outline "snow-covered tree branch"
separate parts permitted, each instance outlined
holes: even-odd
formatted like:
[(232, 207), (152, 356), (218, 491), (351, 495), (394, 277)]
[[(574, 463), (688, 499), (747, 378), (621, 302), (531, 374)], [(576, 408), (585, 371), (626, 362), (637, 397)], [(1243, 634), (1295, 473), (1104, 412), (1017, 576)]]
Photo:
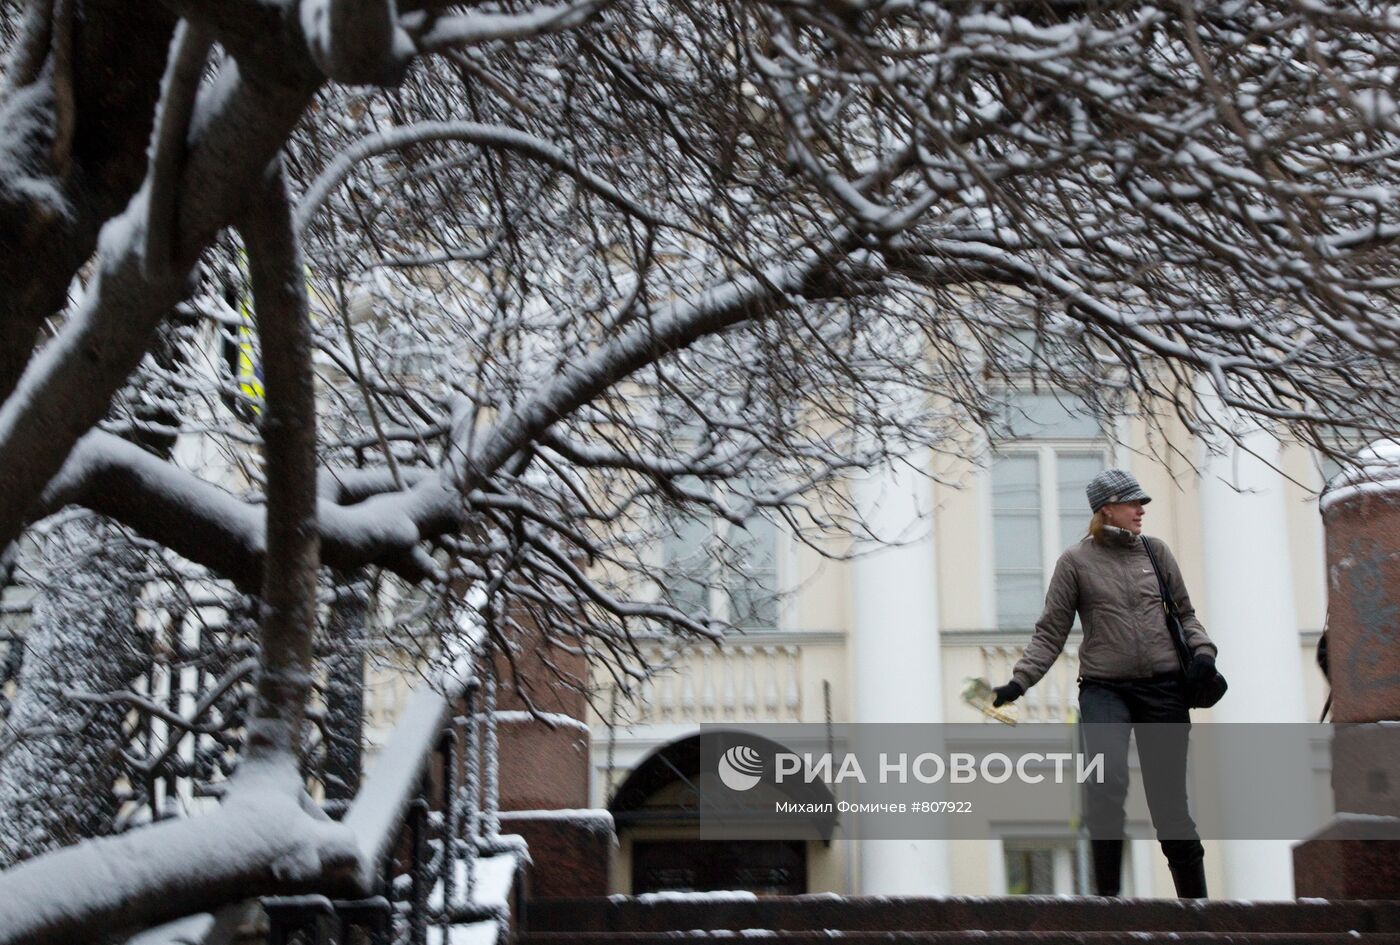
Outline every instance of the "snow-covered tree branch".
[[(1400, 39), (1388, 7), (1261, 1), (1168, 8), (1054, 3), (510, 1), (466, 8), (433, 2), (176, 2), (129, 7), (43, 4), (4, 25), (9, 44), (0, 121), (0, 546), (53, 533), (120, 536), (71, 557), (57, 544), (26, 550), (41, 578), (84, 561), (120, 560), (134, 587), (154, 573), (259, 597), (264, 620), (259, 653), (233, 653), (220, 668), (261, 660), (254, 743), (276, 745), (289, 803), (314, 675), (318, 566), (374, 587), (396, 580), (411, 614), (384, 634), (432, 655), (458, 629), (444, 614), (470, 585), (490, 604), (495, 645), (508, 649), (519, 625), (550, 626), (567, 646), (633, 667), (640, 633), (719, 634), (727, 623), (678, 592), (654, 550), (699, 518), (728, 525), (700, 554), (721, 568), (741, 558), (746, 527), (764, 517), (830, 555), (863, 526), (840, 482), (848, 472), (926, 449), (962, 453), (1002, 417), (1009, 388), (1026, 382), (1077, 395), (1093, 409), (1178, 417), (1194, 430), (1217, 422), (1194, 395), (1202, 383), (1276, 432), (1323, 448), (1396, 433), (1400, 210), (1395, 85)], [(93, 685), (28, 666), (26, 719), (123, 707), (181, 716), (133, 694), (123, 660)], [(69, 601), (41, 586), (34, 620), (54, 648), (81, 634), (93, 661), (140, 589), (110, 596), (77, 580), (87, 596)], [(279, 885), (264, 847), (198, 889), (175, 891), (173, 875), (131, 877), (134, 901), (203, 908)], [(42, 910), (25, 918), (25, 936), (61, 936), (115, 916), (97, 900), (77, 919)], [(45, 857), (0, 878), (0, 904), (46, 872)], [(316, 854), (292, 885), (312, 889), (333, 856)], [(301, 823), (310, 850), (344, 841)], [(164, 826), (140, 843), (186, 842)], [(234, 893), (231, 875), (267, 879)]]

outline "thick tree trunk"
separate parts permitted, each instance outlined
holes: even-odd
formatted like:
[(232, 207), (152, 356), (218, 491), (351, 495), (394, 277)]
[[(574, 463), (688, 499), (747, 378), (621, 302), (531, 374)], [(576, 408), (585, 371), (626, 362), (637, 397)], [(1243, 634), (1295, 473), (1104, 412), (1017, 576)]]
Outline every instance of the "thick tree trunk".
[[(60, 468), (75, 443), (106, 414), (112, 398), (149, 349), (156, 327), (188, 290), (188, 280), (205, 246), (246, 206), (268, 164), (279, 152), (320, 81), (287, 44), (286, 30), (273, 30), (264, 48), (247, 50), (247, 58), (257, 66), (244, 73), (233, 58), (223, 61), (213, 87), (206, 86), (182, 162), (183, 173), (174, 175), (171, 219), (150, 219), (151, 202), (136, 194), (122, 215), (112, 219), (84, 302), (45, 349), (45, 357), (31, 362), (0, 409), (0, 453), (7, 457), (7, 488), (0, 491), (0, 547), (16, 539), (42, 491)], [(170, 259), (147, 260), (144, 235), (153, 225), (167, 228), (172, 236)], [(249, 20), (262, 23), (279, 8), (249, 8)], [(23, 245), (12, 232), (0, 231), (5, 250)], [(29, 265), (41, 266), (50, 254), (40, 252)], [(105, 64), (94, 61), (90, 67), (101, 72)]]
[[(114, 0), (88, 0), (50, 5), (53, 11), (69, 11), (66, 24), (31, 17), (23, 41), (44, 52), (37, 75), (9, 75), (10, 86), (0, 104), (0, 313), (0, 402), (9, 395), (28, 361), (42, 321), (62, 309), (73, 274), (92, 253), (101, 224), (122, 211), (140, 184), (146, 170), (146, 154), (165, 56), (175, 21), (165, 5)], [(72, 47), (58, 56), (59, 45)]]
[(247, 749), (251, 761), (275, 754), (299, 754), (305, 711), (311, 688), (317, 618), (316, 595), (320, 557), (317, 506), (315, 375), (311, 363), (312, 342), (302, 258), (293, 227), (289, 201), (279, 161), (275, 162), (241, 229), (248, 247), (251, 282), (263, 352), (267, 405), (262, 424), (267, 461), (267, 566), (263, 576), (264, 611), (261, 632), (261, 663)]
[[(263, 344), (267, 406), (263, 419), (267, 459), (267, 566), (264, 577), (261, 664), (243, 759), (219, 811), (204, 817), (166, 823), (77, 846), (0, 874), (0, 945), (68, 942), (93, 930), (144, 926), (260, 894), (309, 890), (331, 894), (363, 893), (358, 880), (369, 873), (350, 830), (331, 823), (306, 799), (298, 761), (312, 676), (320, 543), (316, 526), (315, 407), (310, 328), (302, 264), (279, 162), (253, 197), (253, 211), (241, 227), (248, 250), (255, 306)], [(53, 897), (51, 887), (62, 881), (71, 896)]]

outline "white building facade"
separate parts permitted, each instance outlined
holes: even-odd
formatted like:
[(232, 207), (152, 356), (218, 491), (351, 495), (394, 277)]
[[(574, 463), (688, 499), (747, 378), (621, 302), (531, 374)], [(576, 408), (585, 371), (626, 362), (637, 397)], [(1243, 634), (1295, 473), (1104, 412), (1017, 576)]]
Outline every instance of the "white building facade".
[[(1166, 540), (1180, 563), (1199, 616), (1219, 647), (1219, 666), (1231, 680), (1231, 693), (1215, 709), (1193, 711), (1196, 721), (1316, 722), (1327, 692), (1314, 658), (1326, 613), (1323, 534), (1315, 496), (1329, 471), (1304, 447), (1280, 446), (1260, 431), (1242, 430), (1244, 447), (1222, 442), (1213, 453), (1181, 429), (1166, 428), (1171, 449), (1140, 418), (1118, 421), (1109, 435), (1068, 398), (1028, 393), (1003, 436), (962, 468), (928, 468), (938, 479), (885, 468), (850, 485), (875, 534), (899, 543), (847, 561), (829, 560), (775, 532), (772, 557), (779, 587), (796, 588), (772, 609), (772, 626), (751, 626), (720, 649), (698, 645), (680, 655), (613, 719), (592, 719), (593, 806), (606, 808), (630, 772), (714, 722), (976, 722), (996, 726), (959, 699), (966, 678), (981, 677), (1001, 685), (1028, 642), (1059, 551), (1083, 537), (1090, 515), (1083, 488), (1097, 472), (1112, 465), (1133, 471), (1151, 497), (1143, 531)], [(868, 895), (984, 895), (1089, 893), (1081, 849), (1071, 825), (1030, 819), (988, 824), (988, 839), (932, 841), (855, 840), (842, 834), (799, 850), (755, 851), (755, 882), (735, 884), (769, 892), (800, 891)], [(678, 852), (695, 843), (693, 824), (667, 818), (623, 819), (611, 880), (614, 893), (714, 887), (716, 880), (687, 874)], [(1206, 839), (1207, 871), (1212, 897), (1276, 899), (1293, 897), (1289, 842)], [(1077, 700), (1077, 626), (1056, 666), (1017, 706), (1023, 722), (1072, 721)], [(1130, 820), (1124, 895), (1172, 896), (1172, 882), (1148, 823)], [(1326, 784), (1326, 771), (1301, 772)]]

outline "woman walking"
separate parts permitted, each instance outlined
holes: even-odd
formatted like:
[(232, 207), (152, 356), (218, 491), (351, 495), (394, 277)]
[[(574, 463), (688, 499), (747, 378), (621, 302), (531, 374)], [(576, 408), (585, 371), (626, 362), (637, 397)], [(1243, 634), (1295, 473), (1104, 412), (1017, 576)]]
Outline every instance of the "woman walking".
[[(1088, 783), (1085, 818), (1090, 833), (1096, 893), (1113, 897), (1120, 893), (1130, 730), (1136, 730), (1145, 791), (1155, 830), (1180, 898), (1206, 897), (1202, 846), (1187, 805), (1186, 772), (1190, 688), (1214, 676), (1216, 649), (1197, 619), (1175, 559), (1162, 540), (1141, 536), (1144, 508), (1151, 500), (1130, 472), (1111, 468), (1092, 479), (1086, 490), (1092, 514), (1088, 536), (1059, 556), (1042, 613), (1025, 653), (1013, 669), (1012, 681), (996, 689), (996, 706), (1014, 701), (1044, 676), (1062, 650), (1077, 612), (1084, 632), (1080, 649), (1079, 706), (1086, 755), (1104, 755), (1104, 781)], [(1163, 585), (1174, 604), (1191, 656), (1185, 672), (1164, 612)]]

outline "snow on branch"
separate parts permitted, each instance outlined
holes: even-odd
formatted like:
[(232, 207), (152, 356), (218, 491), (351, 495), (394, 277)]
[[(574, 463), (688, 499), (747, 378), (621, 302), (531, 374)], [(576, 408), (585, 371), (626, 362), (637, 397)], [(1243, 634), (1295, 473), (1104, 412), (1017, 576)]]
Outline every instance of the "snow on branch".
[(355, 85), (394, 84), (415, 55), (413, 45), (397, 21), (397, 6), (394, 0), (299, 0), (298, 19), (311, 57), (327, 76), (336, 81)]
[(494, 472), (514, 454), (539, 439), (553, 424), (667, 352), (683, 349), (701, 338), (763, 316), (765, 310), (790, 304), (789, 298), (817, 282), (852, 249), (850, 233), (840, 232), (796, 253), (793, 260), (773, 265), (754, 275), (741, 277), (712, 286), (692, 298), (680, 299), (599, 348), (594, 354), (565, 369), (558, 377), (497, 422), (478, 448), (468, 453), (463, 446), (470, 429), (453, 430), (452, 454), (445, 473), (458, 488), (476, 488), (481, 478)]
[(351, 172), (358, 162), (413, 145), (431, 141), (456, 141), (486, 147), (509, 150), (541, 162), (572, 177), (582, 186), (640, 220), (657, 227), (666, 226), (664, 217), (623, 193), (605, 180), (584, 168), (559, 148), (542, 139), (518, 129), (467, 122), (423, 122), (394, 128), (364, 137), (336, 156), (309, 186), (297, 209), (297, 229), (303, 232), (331, 193)]
[(207, 816), (163, 822), (112, 837), (84, 841), (0, 873), (0, 945), (61, 945), (89, 938), (92, 929), (118, 930), (145, 927), (252, 897), (301, 889), (351, 896), (364, 894), (358, 847), (351, 829), (330, 821), (302, 796), (295, 769), (249, 764), (236, 775), (225, 803)]
[(534, 38), (572, 29), (585, 23), (589, 18), (612, 4), (616, 0), (579, 0), (579, 2), (540, 6), (521, 14), (502, 14), (478, 12), (440, 17), (404, 17), (405, 24), (414, 35), (417, 47), (423, 52), (439, 52), (447, 49), (482, 44), (495, 41), (511, 41)]
[(145, 264), (161, 271), (174, 264), (172, 247), (176, 203), (190, 125), (205, 64), (213, 38), (188, 19), (177, 26), (171, 45), (156, 121), (152, 136), (150, 171), (147, 185), (150, 195), (149, 224), (146, 229)]
[[(81, 439), (63, 468), (43, 494), (37, 514), (44, 515), (73, 503), (101, 512), (252, 593), (260, 587), (267, 542), (263, 506), (242, 500), (223, 489), (112, 434), (96, 430)], [(456, 520), (453, 498), (442, 491), (435, 476), (414, 475), (418, 483), (405, 492), (393, 492), (391, 482), (366, 471), (341, 472), (350, 505), (342, 505), (323, 495), (319, 503), (317, 527), (321, 536), (323, 558), (328, 565), (349, 570), (368, 564), (381, 564), (413, 582), (432, 576), (413, 552), (418, 543), (448, 531)]]
[(303, 82), (241, 81), (236, 67), (226, 61), (214, 85), (200, 98), (192, 118), (193, 129), (175, 207), (179, 244), (171, 249), (176, 265), (149, 270), (144, 260), (145, 232), (150, 223), (149, 187), (136, 193), (124, 213), (108, 222), (100, 235), (95, 272), (81, 303), (58, 334), (28, 366), (15, 389), (0, 407), (0, 454), (7, 460), (7, 488), (0, 492), (0, 547), (16, 538), (40, 493), (60, 470), (77, 441), (101, 420), (115, 395), (148, 350), (155, 327), (185, 297), (188, 275), (198, 258), (281, 147), (314, 89)]
[(474, 682), (472, 666), (476, 639), (458, 639), (446, 654), (443, 668), (428, 684), (417, 687), (399, 719), (390, 740), (367, 773), (362, 787), (343, 822), (355, 835), (360, 851), (360, 862), (367, 871), (361, 879), (367, 884), (373, 880), (373, 871), (389, 852), (403, 818), (403, 814), (423, 776), (424, 767), (442, 736), (443, 727), (462, 696)]
[[(958, 452), (960, 432), (995, 422), (999, 381), (1042, 383), (1113, 411), (1131, 396), (1181, 409), (1203, 373), (1230, 402), (1306, 434), (1334, 422), (1395, 426), (1396, 194), (1393, 14), (1365, 18), (1332, 2), (1191, 4), (1195, 25), (1187, 36), (1169, 10), (1098, 4), (928, 4), (851, 0), (611, 5), (601, 0), (455, 6), (432, 0), (401, 17), (390, 0), (305, 0), (282, 22), (285, 5), (173, 2), (176, 11), (245, 11), (261, 27), (232, 44), (212, 25), (224, 55), (181, 136), (183, 102), (155, 138), (187, 147), (172, 216), (137, 202), (109, 229), (78, 303), (0, 412), (7, 487), (0, 495), (0, 546), (25, 522), (72, 502), (89, 505), (252, 591), (261, 585), (269, 556), (264, 510), (117, 438), (92, 431), (187, 282), (149, 280), (148, 223), (169, 224), (175, 262), (192, 262), (226, 223), (243, 220), (248, 194), (275, 155), (306, 177), (295, 229), (311, 241), (312, 274), (353, 318), (364, 359), (321, 337), (326, 463), (353, 465), (375, 444), (405, 465), (402, 481), (379, 470), (323, 474), (316, 506), (299, 513), (334, 568), (381, 564), (411, 581), (480, 579), (507, 599), (503, 621), (530, 619), (570, 646), (624, 663), (636, 636), (664, 625), (703, 634), (718, 621), (665, 586), (653, 552), (693, 512), (722, 526), (696, 557), (725, 566), (755, 514), (860, 534), (863, 527), (835, 480), (916, 444)], [(433, 51), (393, 89), (332, 89), (306, 109), (323, 74), (389, 79), (414, 53)], [(258, 486), (260, 434), (242, 417), (216, 429)], [(388, 426), (368, 439), (347, 376), (383, 407)], [(183, 393), (230, 387), (167, 371), (168, 386)], [(137, 427), (182, 432), (206, 423), (200, 412)], [(416, 645), (447, 632), (413, 613)], [(402, 789), (361, 815), (386, 824)], [(408, 755), (419, 757), (432, 727), (424, 722)], [(284, 264), (280, 281), (304, 285), (302, 271)], [(0, 910), (25, 908), (4, 886)], [(446, 567), (424, 553), (440, 541)]]

